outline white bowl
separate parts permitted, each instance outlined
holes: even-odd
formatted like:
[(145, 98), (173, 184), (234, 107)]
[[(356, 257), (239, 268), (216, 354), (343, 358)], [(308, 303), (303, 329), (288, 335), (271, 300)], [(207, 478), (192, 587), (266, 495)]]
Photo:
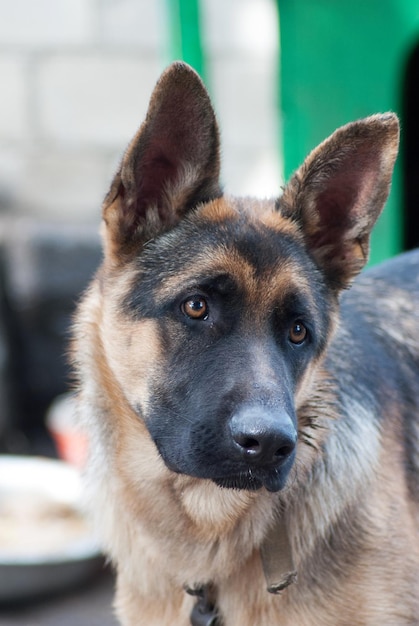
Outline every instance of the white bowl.
[(78, 470), (64, 462), (41, 458), (0, 455), (0, 602), (11, 602), (19, 599), (57, 592), (83, 582), (95, 573), (102, 562), (98, 545), (84, 518), (81, 508), (81, 482)]

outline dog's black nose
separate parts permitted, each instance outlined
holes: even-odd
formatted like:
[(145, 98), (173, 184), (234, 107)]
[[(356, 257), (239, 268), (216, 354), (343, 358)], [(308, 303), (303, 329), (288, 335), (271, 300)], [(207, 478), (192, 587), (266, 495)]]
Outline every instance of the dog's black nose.
[(297, 433), (291, 417), (284, 411), (277, 412), (259, 407), (244, 407), (233, 415), (230, 421), (230, 429), (235, 452), (244, 460), (252, 464), (260, 466), (267, 465), (279, 465), (293, 453), (297, 440)]

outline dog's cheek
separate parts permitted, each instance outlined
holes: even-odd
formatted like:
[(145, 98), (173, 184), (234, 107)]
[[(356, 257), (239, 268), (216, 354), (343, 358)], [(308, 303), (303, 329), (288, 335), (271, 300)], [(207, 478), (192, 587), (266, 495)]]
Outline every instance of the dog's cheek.
[(128, 320), (110, 316), (104, 326), (103, 341), (105, 352), (110, 368), (126, 399), (132, 408), (143, 417), (147, 412), (150, 395), (151, 382), (156, 379), (161, 359), (162, 348), (156, 323), (150, 319), (133, 322)]
[(182, 471), (190, 475), (202, 475), (202, 466), (218, 462), (218, 456), (223, 443), (222, 439), (223, 421), (218, 414), (217, 398), (223, 394), (226, 372), (222, 373), (219, 368), (211, 364), (210, 350), (206, 350), (202, 338), (198, 336), (195, 340), (177, 325), (166, 324), (162, 336), (162, 344), (169, 356), (162, 360), (160, 370), (155, 369), (155, 375), (149, 384), (148, 409), (145, 418), (146, 425), (168, 467), (175, 471)]

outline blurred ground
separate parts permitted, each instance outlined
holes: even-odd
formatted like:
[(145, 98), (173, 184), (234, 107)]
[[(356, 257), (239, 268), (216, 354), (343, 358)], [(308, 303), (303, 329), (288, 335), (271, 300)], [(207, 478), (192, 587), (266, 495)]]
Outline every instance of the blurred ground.
[(94, 582), (81, 589), (62, 595), (36, 602), (21, 604), (17, 606), (4, 607), (0, 606), (0, 626), (117, 626), (117, 622), (113, 615), (112, 607), (114, 582), (111, 574), (107, 571), (101, 574)]

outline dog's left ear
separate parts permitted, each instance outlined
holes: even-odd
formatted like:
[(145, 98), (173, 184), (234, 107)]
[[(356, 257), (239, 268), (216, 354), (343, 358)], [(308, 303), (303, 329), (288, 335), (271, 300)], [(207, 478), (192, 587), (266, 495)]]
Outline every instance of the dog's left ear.
[(219, 135), (215, 115), (206, 89), (197, 73), (185, 63), (175, 62), (163, 73), (153, 92), (145, 121), (132, 141), (127, 150), (104, 203), (103, 212), (105, 227), (105, 244), (107, 256), (117, 262), (136, 252), (144, 242), (171, 228), (193, 207), (222, 195), (219, 184), (220, 159), (219, 154)]
[(285, 189), (280, 202), (280, 213), (298, 223), (303, 234), (308, 250), (324, 274), (330, 286), (337, 291), (348, 286), (368, 260), (370, 232), (383, 208), (389, 192), (394, 163), (397, 155), (399, 136), (399, 125), (396, 115), (390, 113), (369, 117), (347, 125), (339, 129), (312, 152), (294, 175)]

